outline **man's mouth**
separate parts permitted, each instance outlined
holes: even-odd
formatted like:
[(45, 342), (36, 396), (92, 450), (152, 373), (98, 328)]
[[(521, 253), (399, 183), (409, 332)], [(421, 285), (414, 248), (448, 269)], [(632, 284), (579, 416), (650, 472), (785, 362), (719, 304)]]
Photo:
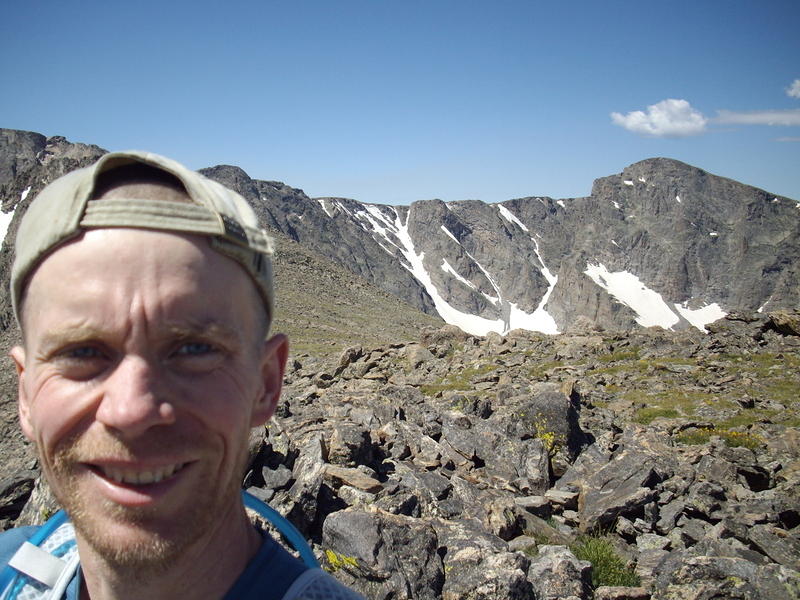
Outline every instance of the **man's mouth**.
[(96, 467), (103, 476), (118, 483), (133, 485), (140, 485), (158, 483), (172, 476), (184, 468), (189, 463), (178, 463), (157, 468), (146, 470), (138, 470), (118, 467), (97, 465)]

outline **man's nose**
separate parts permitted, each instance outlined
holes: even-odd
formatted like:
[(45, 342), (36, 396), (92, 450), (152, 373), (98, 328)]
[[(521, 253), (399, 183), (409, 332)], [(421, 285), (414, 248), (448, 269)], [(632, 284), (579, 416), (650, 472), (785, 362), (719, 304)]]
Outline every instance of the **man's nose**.
[(157, 370), (145, 358), (134, 356), (125, 356), (104, 383), (102, 398), (96, 414), (96, 419), (108, 427), (117, 431), (124, 437), (134, 438), (154, 426), (172, 424), (175, 419), (174, 410), (171, 404), (160, 397)]

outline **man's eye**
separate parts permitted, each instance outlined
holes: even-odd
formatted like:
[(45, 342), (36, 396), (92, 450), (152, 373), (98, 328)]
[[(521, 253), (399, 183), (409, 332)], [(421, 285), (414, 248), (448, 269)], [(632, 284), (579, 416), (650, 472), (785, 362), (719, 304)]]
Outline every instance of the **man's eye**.
[(180, 346), (177, 351), (176, 354), (180, 356), (202, 356), (211, 353), (214, 349), (211, 344), (200, 342), (192, 342), (190, 343), (186, 343)]
[(100, 350), (91, 346), (81, 346), (69, 349), (62, 354), (67, 358), (78, 360), (89, 360), (103, 357)]

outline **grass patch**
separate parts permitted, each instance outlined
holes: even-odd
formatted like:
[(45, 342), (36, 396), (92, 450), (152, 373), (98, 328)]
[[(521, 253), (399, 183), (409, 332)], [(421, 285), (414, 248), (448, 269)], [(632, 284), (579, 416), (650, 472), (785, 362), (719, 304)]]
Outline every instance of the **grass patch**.
[(486, 364), (471, 368), (465, 369), (457, 373), (454, 373), (434, 383), (421, 385), (419, 389), (425, 395), (432, 396), (440, 392), (447, 391), (467, 391), (472, 389), (473, 385), (470, 380), (477, 376), (486, 374), (495, 370), (499, 367), (494, 364)]
[(771, 420), (771, 417), (775, 415), (775, 411), (769, 411), (754, 409), (741, 409), (738, 413), (716, 424), (721, 429), (730, 429), (740, 427), (745, 427), (764, 420)]
[[(719, 395), (698, 391), (686, 391), (678, 389), (672, 389), (651, 395), (646, 397), (648, 406), (637, 411), (633, 420), (641, 424), (648, 424), (658, 417), (674, 418), (683, 417), (690, 417), (694, 415), (696, 406), (702, 404), (712, 405), (720, 401)], [(625, 392), (623, 397), (631, 401), (638, 401), (643, 400), (641, 392), (637, 391)]]
[(631, 348), (626, 350), (620, 350), (612, 353), (599, 355), (596, 359), (602, 363), (607, 363), (624, 361), (629, 360), (639, 360), (639, 348)]
[(798, 399), (798, 391), (800, 388), (798, 381), (786, 378), (777, 378), (766, 385), (766, 394), (769, 398), (785, 403), (795, 403)]
[(562, 361), (548, 361), (539, 363), (530, 369), (529, 374), (530, 378), (536, 380), (540, 380), (544, 379), (548, 371), (555, 368), (565, 366), (566, 363)]
[(698, 445), (708, 443), (712, 437), (716, 436), (721, 438), (728, 447), (745, 447), (753, 450), (764, 444), (763, 439), (758, 436), (752, 434), (734, 431), (704, 428), (700, 428), (678, 434), (675, 438), (676, 442), (688, 445)]
[(595, 368), (587, 372), (587, 375), (612, 375), (620, 373), (629, 373), (642, 374), (646, 373), (649, 366), (647, 361), (638, 360), (631, 362), (624, 362), (611, 366)]
[(592, 564), (592, 584), (594, 588), (601, 586), (636, 586), (640, 585), (640, 579), (619, 555), (613, 545), (607, 538), (594, 536), (582, 536), (577, 542), (570, 546), (571, 551), (578, 559), (588, 561)]
[(680, 416), (679, 412), (673, 408), (655, 407), (646, 407), (636, 411), (633, 421), (637, 423), (647, 425), (657, 418), (676, 418)]

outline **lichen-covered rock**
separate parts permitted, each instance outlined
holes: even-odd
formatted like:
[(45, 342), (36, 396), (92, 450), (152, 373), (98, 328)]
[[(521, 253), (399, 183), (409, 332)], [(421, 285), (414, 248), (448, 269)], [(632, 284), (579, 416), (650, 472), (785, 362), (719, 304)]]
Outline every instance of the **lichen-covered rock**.
[(579, 560), (564, 546), (543, 545), (539, 547), (539, 554), (532, 559), (528, 572), (528, 578), (533, 586), (535, 597), (541, 600), (558, 600), (567, 598), (586, 599), (590, 598), (591, 592), (591, 563)]
[(734, 600), (784, 600), (800, 598), (800, 573), (776, 564), (760, 565), (738, 558), (695, 556), (688, 556), (681, 559), (667, 571), (658, 577), (652, 600), (709, 600), (723, 598)]
[(458, 552), (446, 563), (447, 577), (442, 593), (442, 600), (529, 600), (532, 596), (532, 587), (526, 576), (529, 560), (519, 554), (506, 552), (486, 556), (473, 548), (467, 548)]
[(331, 567), (343, 569), (339, 577), (369, 598), (386, 599), (405, 598), (434, 599), (440, 597), (444, 580), (444, 572), (441, 559), (437, 553), (438, 543), (435, 529), (428, 523), (408, 517), (383, 513), (372, 513), (348, 509), (330, 514), (325, 520), (322, 530), (322, 544), (324, 549), (332, 553)]

